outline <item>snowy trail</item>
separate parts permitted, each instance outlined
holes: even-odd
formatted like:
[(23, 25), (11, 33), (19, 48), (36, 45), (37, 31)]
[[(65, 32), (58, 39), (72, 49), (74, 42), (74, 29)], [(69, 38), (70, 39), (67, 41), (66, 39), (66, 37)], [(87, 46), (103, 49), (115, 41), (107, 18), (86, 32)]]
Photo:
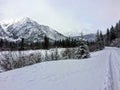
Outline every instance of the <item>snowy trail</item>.
[[(114, 84), (116, 84), (112, 81), (114, 80), (113, 76), (112, 63), (112, 54), (110, 52), (109, 63), (109, 70), (110, 76), (109, 74), (110, 78), (108, 79), (111, 79), (110, 84), (110, 86), (111, 90), (114, 90)], [(110, 89), (109, 88), (109, 90), (110, 90)]]
[[(120, 56), (117, 51), (119, 49), (115, 49), (111, 51), (111, 57), (109, 63), (110, 61), (109, 65), (110, 63), (110, 67), (112, 79), (112, 90), (120, 90)], [(119, 51), (119, 53), (120, 53), (120, 52)]]
[(115, 48), (114, 49), (110, 49), (110, 53), (108, 63), (107, 74), (105, 82), (105, 86), (104, 90), (120, 90), (120, 56), (116, 50), (119, 50)]
[(120, 49), (114, 48), (107, 48), (104, 50), (92, 53), (91, 58), (87, 59), (79, 60), (65, 60), (46, 62), (30, 66), (23, 68), (10, 71), (2, 73), (0, 73), (0, 90), (120, 90)]

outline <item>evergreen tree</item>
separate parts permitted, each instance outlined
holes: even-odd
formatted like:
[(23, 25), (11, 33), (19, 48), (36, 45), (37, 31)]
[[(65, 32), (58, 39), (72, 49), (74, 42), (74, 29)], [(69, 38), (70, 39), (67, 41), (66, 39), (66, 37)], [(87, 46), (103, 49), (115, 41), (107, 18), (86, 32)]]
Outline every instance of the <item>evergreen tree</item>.
[(119, 38), (120, 36), (120, 21), (116, 24), (115, 29), (116, 38)]
[(102, 31), (100, 31), (100, 42), (101, 46), (100, 49), (103, 49), (104, 47), (104, 37), (102, 33)]
[(118, 36), (120, 39), (120, 22), (119, 20), (118, 27)]
[(77, 59), (81, 59), (90, 57), (89, 50), (89, 49), (86, 42), (83, 40), (83, 33), (81, 33), (81, 37), (79, 45), (80, 46), (76, 49), (78, 50), (75, 50), (74, 58)]
[(120, 37), (119, 36), (119, 23), (117, 23), (115, 27), (115, 30), (116, 38)]
[(111, 43), (113, 39), (114, 40), (116, 37), (115, 30), (113, 26), (112, 26), (110, 30), (110, 39)]
[(22, 37), (21, 42), (20, 50), (24, 50), (24, 37), (23, 39)]
[(0, 46), (2, 49), (3, 45), (3, 39), (0, 39)]
[(86, 45), (84, 41), (82, 41), (80, 45), (75, 52), (75, 59), (81, 59), (90, 57), (89, 50), (87, 44)]
[(106, 45), (109, 46), (110, 44), (110, 33), (109, 29), (107, 29), (106, 36)]
[(104, 47), (104, 37), (102, 33), (102, 31), (97, 31), (96, 40), (96, 44), (98, 45), (96, 45), (98, 50), (102, 50)]
[(97, 48), (99, 51), (100, 47), (100, 37), (99, 30), (98, 30), (96, 36), (96, 40)]
[(44, 40), (44, 44), (43, 45), (44, 49), (49, 49), (49, 40), (47, 36), (45, 34)]

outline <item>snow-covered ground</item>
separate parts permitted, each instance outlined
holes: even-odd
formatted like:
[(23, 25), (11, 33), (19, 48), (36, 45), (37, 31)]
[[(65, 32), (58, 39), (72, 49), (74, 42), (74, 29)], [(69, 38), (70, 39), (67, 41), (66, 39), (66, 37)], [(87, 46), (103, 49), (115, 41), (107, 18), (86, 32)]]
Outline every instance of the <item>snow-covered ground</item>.
[(55, 61), (45, 62), (30, 66), (19, 69), (13, 70), (6, 72), (0, 73), (0, 90), (120, 90), (120, 49), (114, 48), (106, 48), (106, 49), (101, 51), (95, 52), (91, 54), (91, 58), (87, 59), (79, 60), (65, 60)]

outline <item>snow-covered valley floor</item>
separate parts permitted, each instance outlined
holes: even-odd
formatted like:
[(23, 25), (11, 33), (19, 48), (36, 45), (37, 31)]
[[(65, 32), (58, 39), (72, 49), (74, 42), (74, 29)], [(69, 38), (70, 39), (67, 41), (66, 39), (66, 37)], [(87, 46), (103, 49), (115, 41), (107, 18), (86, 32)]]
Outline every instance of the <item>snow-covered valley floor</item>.
[(91, 54), (91, 58), (87, 59), (79, 60), (65, 60), (55, 61), (45, 62), (37, 64), (19, 69), (13, 70), (6, 72), (0, 73), (0, 90), (120, 90), (120, 49), (116, 48), (106, 48), (106, 49), (101, 51), (95, 52)]

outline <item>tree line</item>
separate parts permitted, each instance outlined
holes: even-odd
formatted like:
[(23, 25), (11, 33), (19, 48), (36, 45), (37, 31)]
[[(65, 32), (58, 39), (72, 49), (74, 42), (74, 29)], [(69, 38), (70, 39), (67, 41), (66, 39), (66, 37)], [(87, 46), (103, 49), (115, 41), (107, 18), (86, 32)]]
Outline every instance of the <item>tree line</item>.
[(5, 39), (0, 39), (0, 49), (1, 51), (6, 50), (12, 50), (10, 51), (17, 50), (15, 51), (20, 50), (28, 50), (33, 49), (31, 50), (40, 49), (44, 49), (57, 48), (55, 47), (60, 48), (66, 48), (75, 47), (79, 46), (80, 41), (76, 40), (77, 39), (67, 38), (63, 40), (50, 41), (50, 39), (46, 36), (45, 36), (43, 41), (41, 42), (28, 42), (23, 38), (20, 39), (22, 40), (13, 41), (9, 41)]
[(120, 47), (120, 20), (118, 23), (117, 22), (115, 26), (112, 25), (109, 29), (108, 27), (105, 34), (103, 34), (101, 30), (98, 30), (96, 34), (96, 40), (91, 42), (88, 42), (88, 47), (89, 45), (90, 51), (93, 51), (100, 50), (104, 49), (105, 46), (112, 46), (116, 47), (114, 46)]
[(105, 44), (106, 46), (110, 46), (111, 44), (115, 39), (120, 38), (120, 20), (118, 23), (117, 22), (115, 26), (111, 26), (111, 27), (107, 29), (107, 31), (105, 35)]

